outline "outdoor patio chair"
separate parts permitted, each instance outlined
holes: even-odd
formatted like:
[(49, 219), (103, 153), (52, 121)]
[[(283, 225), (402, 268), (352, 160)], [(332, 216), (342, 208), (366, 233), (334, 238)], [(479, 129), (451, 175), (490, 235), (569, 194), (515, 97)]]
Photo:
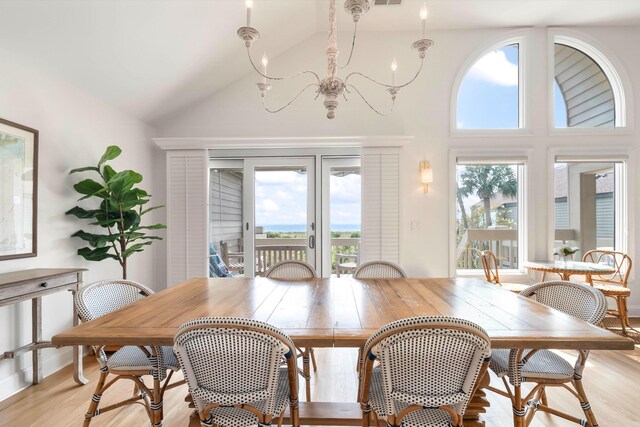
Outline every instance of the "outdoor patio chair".
[[(280, 262), (272, 266), (266, 273), (266, 277), (273, 279), (287, 281), (307, 280), (317, 278), (316, 273), (314, 268), (309, 264), (303, 261), (293, 260), (289, 260)], [(310, 377), (310, 360), (313, 365), (314, 372), (318, 370), (313, 347), (307, 348), (298, 348), (298, 352), (297, 357), (303, 359), (303, 368), (299, 373), (305, 380), (306, 400), (311, 402)]]
[(373, 279), (378, 278), (406, 278), (407, 276), (401, 267), (394, 263), (386, 261), (370, 261), (359, 265), (355, 271), (353, 277), (359, 279), (365, 279), (369, 278)]
[[(103, 346), (92, 346), (100, 368), (100, 376), (88, 410), (85, 416), (84, 427), (88, 427), (93, 417), (128, 404), (143, 403), (152, 424), (157, 425), (162, 418), (164, 390), (184, 384), (184, 380), (169, 384), (173, 373), (179, 369), (177, 360), (170, 346), (155, 347), (133, 346), (124, 346), (108, 357)], [(138, 300), (153, 294), (152, 290), (136, 282), (125, 280), (106, 280), (87, 285), (77, 292), (74, 302), (81, 320), (87, 322), (119, 309)], [(133, 396), (122, 401), (105, 407), (98, 408), (103, 393), (117, 381), (122, 379), (129, 379), (135, 384)], [(153, 385), (147, 385), (144, 381), (144, 376), (152, 376)], [(108, 375), (115, 375), (114, 379), (107, 383)]]
[(466, 320), (449, 317), (414, 317), (399, 320), (386, 325), (373, 334), (366, 343), (360, 357), (360, 369), (359, 400), (362, 410), (362, 426), (369, 426), (371, 413), (377, 423), (380, 417), (390, 426), (425, 427), (463, 426), (463, 415), (481, 377), (485, 375), (491, 355), (490, 340), (486, 332), (479, 326)]
[(481, 259), (485, 275), (487, 282), (497, 285), (505, 289), (515, 293), (520, 293), (531, 285), (524, 284), (500, 282), (497, 259), (494, 253), (489, 250), (481, 251)]
[(628, 316), (627, 299), (631, 294), (631, 290), (626, 286), (631, 272), (632, 262), (629, 256), (623, 252), (604, 250), (590, 250), (583, 255), (583, 262), (602, 263), (615, 267), (616, 270), (614, 274), (605, 276), (599, 275), (591, 275), (592, 286), (601, 291), (605, 296), (616, 300), (617, 310), (608, 310), (608, 314), (617, 317), (620, 321), (623, 333), (626, 334), (626, 328), (631, 327)]
[[(518, 426), (527, 426), (537, 411), (543, 411), (587, 427), (597, 427), (597, 422), (591, 408), (582, 384), (583, 373), (589, 353), (587, 350), (580, 350), (577, 361), (573, 366), (564, 358), (550, 350), (495, 349), (493, 353), (490, 368), (503, 381), (507, 391), (488, 386), (488, 389), (511, 399), (514, 416), (514, 424)], [(550, 281), (536, 284), (524, 290), (522, 296), (531, 297), (536, 301), (595, 325), (599, 325), (606, 314), (607, 305), (605, 297), (599, 290), (577, 283), (565, 281)], [(563, 387), (578, 399), (587, 419), (580, 419), (548, 406), (545, 387)], [(522, 383), (534, 383), (535, 385), (527, 395), (523, 396)]]
[(205, 317), (192, 320), (180, 326), (176, 334), (174, 347), (202, 426), (231, 426), (235, 427), (270, 426), (276, 418), (281, 426), (285, 410), (289, 405), (294, 427), (298, 425), (298, 379), (294, 344), (288, 336), (278, 329), (266, 323), (242, 318)]

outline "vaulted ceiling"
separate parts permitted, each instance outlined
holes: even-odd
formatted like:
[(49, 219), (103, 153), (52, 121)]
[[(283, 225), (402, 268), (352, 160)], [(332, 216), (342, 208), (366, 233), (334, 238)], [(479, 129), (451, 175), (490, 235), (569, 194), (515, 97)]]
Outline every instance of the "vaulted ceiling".
[[(224, 87), (249, 71), (243, 44), (236, 36), (236, 29), (245, 23), (244, 0), (170, 0), (88, 1), (66, 0), (31, 1), (0, 0), (0, 48), (11, 50), (42, 69), (148, 123), (153, 124)], [(524, 26), (640, 25), (640, 1), (613, 0), (428, 0), (430, 29), (457, 29)], [(302, 42), (313, 34), (326, 31), (327, 0), (255, 0), (253, 25), (264, 35), (260, 45), (273, 57)], [(360, 22), (361, 31), (380, 31), (419, 30), (418, 12), (423, 0), (404, 0), (402, 6), (375, 6)], [(350, 16), (340, 10), (339, 28), (351, 32)]]

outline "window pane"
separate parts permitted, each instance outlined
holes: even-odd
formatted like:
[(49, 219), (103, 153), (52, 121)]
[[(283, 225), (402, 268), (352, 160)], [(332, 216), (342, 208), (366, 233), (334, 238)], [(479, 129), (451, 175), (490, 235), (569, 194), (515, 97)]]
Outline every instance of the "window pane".
[(572, 257), (579, 260), (585, 252), (592, 249), (615, 249), (615, 180), (615, 165), (611, 163), (555, 163), (555, 238), (554, 249), (564, 244), (577, 248), (578, 252)]
[(361, 180), (360, 167), (348, 167), (338, 166), (330, 168), (330, 183), (329, 196), (331, 247), (331, 274), (335, 274), (339, 277), (352, 274), (358, 263), (361, 232)]
[(457, 108), (457, 129), (511, 129), (519, 127), (519, 63), (518, 58), (519, 44), (505, 46), (489, 53), (477, 61), (465, 76), (459, 89)]
[[(613, 90), (609, 81), (600, 66), (590, 57), (581, 51), (568, 46), (555, 43), (555, 78), (557, 86), (555, 104), (555, 127), (579, 127), (583, 128), (602, 127), (615, 127), (615, 107)], [(566, 123), (557, 120), (559, 116), (566, 116)], [(558, 90), (561, 93), (564, 103), (559, 102)]]
[(499, 268), (519, 269), (518, 250), (519, 241), (518, 226), (519, 219), (518, 195), (519, 189), (518, 170), (521, 166), (514, 164), (480, 164), (478, 165), (458, 165), (456, 170), (457, 182), (457, 210), (456, 219), (457, 231), (456, 242), (457, 270), (482, 269), (480, 253), (485, 250), (490, 250), (497, 256)]

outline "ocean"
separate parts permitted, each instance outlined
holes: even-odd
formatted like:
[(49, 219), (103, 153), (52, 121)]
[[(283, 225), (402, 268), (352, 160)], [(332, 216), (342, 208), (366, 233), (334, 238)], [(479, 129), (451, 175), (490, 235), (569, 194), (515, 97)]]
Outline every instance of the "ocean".
[[(257, 225), (263, 227), (265, 232), (305, 232), (307, 228), (305, 224), (274, 224), (262, 225)], [(362, 230), (360, 224), (331, 224), (331, 231), (343, 232), (350, 231), (354, 232)]]

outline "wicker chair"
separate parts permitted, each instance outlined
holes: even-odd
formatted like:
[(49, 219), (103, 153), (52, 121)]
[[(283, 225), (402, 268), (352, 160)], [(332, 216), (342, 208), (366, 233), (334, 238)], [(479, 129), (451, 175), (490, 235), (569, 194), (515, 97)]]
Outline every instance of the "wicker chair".
[(597, 275), (592, 275), (590, 284), (600, 291), (607, 297), (615, 299), (617, 306), (617, 310), (608, 310), (608, 314), (619, 318), (623, 333), (626, 334), (626, 328), (631, 327), (629, 322), (627, 304), (627, 298), (631, 296), (631, 291), (627, 286), (627, 284), (631, 270), (632, 262), (629, 256), (622, 252), (603, 250), (592, 250), (585, 253), (582, 260), (585, 262), (598, 263), (604, 263), (615, 267), (616, 271), (614, 274), (605, 276)]
[(487, 282), (495, 284), (505, 289), (515, 293), (520, 293), (531, 285), (514, 283), (507, 283), (501, 282), (499, 278), (497, 258), (493, 252), (489, 250), (481, 251), (481, 259), (485, 275)]
[(407, 276), (401, 267), (391, 262), (385, 261), (370, 261), (359, 265), (352, 276), (357, 279), (378, 278), (406, 278)]
[[(295, 354), (297, 350), (290, 338), (278, 329), (266, 323), (242, 318), (205, 318), (194, 319), (181, 326), (176, 333), (174, 347), (202, 426), (270, 426), (273, 420), (279, 418), (278, 426), (282, 425), (285, 409), (289, 406), (293, 425), (298, 426), (298, 380)], [(284, 361), (288, 366), (282, 367)]]
[(360, 379), (358, 396), (363, 415), (362, 426), (369, 426), (372, 412), (377, 423), (380, 417), (386, 421), (388, 426), (423, 427), (439, 427), (462, 426), (464, 412), (475, 391), (478, 381), (486, 372), (491, 354), (490, 341), (485, 331), (477, 325), (466, 320), (448, 317), (414, 317), (396, 321), (381, 328), (369, 338), (361, 354), (359, 363)]
[[(160, 347), (124, 346), (108, 357), (104, 350), (104, 346), (94, 346), (93, 348), (100, 367), (100, 376), (83, 425), (88, 426), (94, 416), (125, 405), (135, 403), (144, 403), (152, 425), (159, 425), (162, 419), (163, 397), (165, 390), (184, 384), (184, 380), (169, 384), (173, 372), (179, 369), (178, 363), (171, 347), (167, 346)], [(79, 316), (84, 323), (119, 309), (140, 299), (153, 294), (152, 290), (136, 282), (125, 280), (109, 280), (94, 283), (81, 288), (76, 294), (75, 303)], [(122, 379), (128, 379), (134, 382), (134, 396), (120, 402), (102, 408), (98, 408), (103, 393), (115, 382)], [(153, 377), (153, 387), (145, 384), (143, 377), (149, 375)], [(116, 377), (106, 384), (107, 377), (112, 373)]]
[[(589, 403), (582, 384), (582, 377), (589, 351), (581, 350), (574, 366), (555, 353), (549, 350), (494, 350), (490, 367), (504, 382), (507, 392), (490, 386), (489, 389), (512, 400), (515, 426), (528, 425), (537, 411), (544, 411), (584, 426), (597, 427), (597, 422)], [(572, 282), (564, 281), (550, 281), (538, 283), (521, 292), (524, 297), (532, 297), (539, 302), (595, 325), (599, 325), (606, 314), (607, 303), (603, 294), (595, 288)], [(549, 407), (547, 401), (545, 387), (562, 387), (567, 389), (578, 399), (587, 419), (583, 420)], [(531, 391), (523, 398), (521, 384), (526, 383), (536, 383)]]
[[(311, 265), (303, 261), (295, 260), (286, 260), (278, 263), (272, 266), (266, 273), (266, 277), (271, 279), (287, 281), (306, 280), (313, 279), (317, 277), (315, 270)], [(313, 348), (298, 348), (299, 351), (297, 357), (303, 359), (303, 368), (299, 373), (305, 380), (306, 401), (311, 401), (310, 374), (310, 360), (313, 366), (313, 370), (317, 372), (317, 365)]]

